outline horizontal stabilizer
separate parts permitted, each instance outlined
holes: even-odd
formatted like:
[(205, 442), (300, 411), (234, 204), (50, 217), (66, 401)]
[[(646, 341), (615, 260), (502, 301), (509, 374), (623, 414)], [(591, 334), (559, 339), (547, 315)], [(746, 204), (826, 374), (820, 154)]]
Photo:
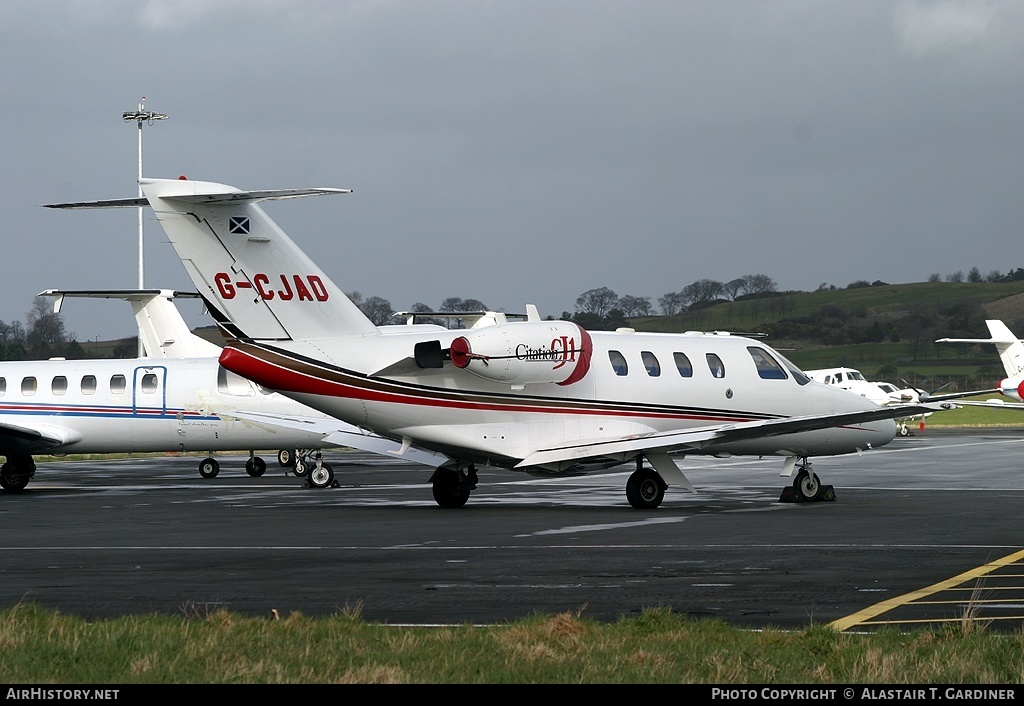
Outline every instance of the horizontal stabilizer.
[(120, 299), (130, 302), (136, 319), (139, 335), (148, 356), (152, 358), (187, 358), (220, 356), (221, 347), (192, 333), (173, 302), (174, 298), (201, 298), (197, 292), (183, 292), (167, 289), (99, 290), (68, 290), (48, 289), (38, 295), (55, 297), (54, 312), (59, 313), (66, 297)]
[[(324, 188), (303, 188), (272, 190), (238, 191), (196, 194), (183, 194), (164, 197), (170, 200), (178, 201), (183, 203), (206, 204), (237, 202), (255, 202), (267, 200), (278, 200), (328, 194), (351, 193), (352, 189)], [(45, 208), (64, 209), (96, 209), (100, 208), (145, 207), (150, 205), (149, 199), (143, 197), (43, 204)]]

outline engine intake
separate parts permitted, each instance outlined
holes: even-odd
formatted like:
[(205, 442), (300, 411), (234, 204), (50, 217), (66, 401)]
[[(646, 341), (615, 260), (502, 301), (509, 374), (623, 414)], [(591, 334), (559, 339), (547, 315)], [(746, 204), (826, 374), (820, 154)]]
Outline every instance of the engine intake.
[(589, 371), (592, 352), (591, 336), (575, 323), (560, 321), (534, 321), (494, 325), (475, 330), (453, 340), (449, 349), (449, 358), (455, 366), (488, 380), (512, 384), (549, 383), (568, 385), (581, 380)]

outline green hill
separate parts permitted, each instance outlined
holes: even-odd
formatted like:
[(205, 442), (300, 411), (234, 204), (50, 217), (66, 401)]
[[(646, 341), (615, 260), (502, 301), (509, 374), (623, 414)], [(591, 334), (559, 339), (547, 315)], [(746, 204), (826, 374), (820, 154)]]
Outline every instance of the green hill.
[(896, 381), (903, 380), (931, 391), (946, 385), (946, 390), (990, 388), (1004, 374), (993, 347), (933, 343), (943, 337), (988, 338), (985, 319), (1001, 319), (1020, 336), (1024, 331), (1024, 281), (994, 283), (961, 283), (935, 282), (871, 286), (811, 292), (789, 292), (714, 304), (673, 316), (630, 319), (628, 324), (640, 331), (679, 332), (690, 330), (712, 330), (759, 335), (803, 369), (843, 366), (857, 368), (871, 379)]

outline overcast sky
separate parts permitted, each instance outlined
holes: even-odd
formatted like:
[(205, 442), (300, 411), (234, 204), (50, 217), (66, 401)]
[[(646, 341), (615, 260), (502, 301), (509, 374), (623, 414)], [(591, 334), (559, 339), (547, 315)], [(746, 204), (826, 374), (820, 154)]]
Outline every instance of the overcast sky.
[[(264, 204), (266, 209), (344, 290), (388, 299), (397, 310), (459, 296), (513, 312), (533, 302), (545, 316), (573, 310), (578, 295), (597, 286), (653, 300), (703, 278), (727, 281), (746, 274), (767, 274), (783, 289), (809, 290), (861, 280), (907, 283), (977, 267), (985, 274), (1022, 267), (1024, 120), (1024, 3), (1013, 1), (605, 0), (103, 0), (14, 0), (0, 4), (3, 277), (0, 281), (0, 319), (24, 321), (38, 291), (48, 288), (137, 287), (137, 211), (52, 211), (39, 204), (137, 195), (138, 129), (120, 118), (146, 96), (146, 107), (171, 117), (143, 128), (145, 176), (214, 180), (244, 189), (326, 186), (352, 188), (353, 194)], [(64, 325), (82, 341), (132, 335), (135, 329), (127, 303), (83, 300), (65, 304)], [(148, 287), (193, 288), (158, 224), (146, 213), (145, 279)], [(210, 323), (193, 301), (181, 305), (192, 325)]]

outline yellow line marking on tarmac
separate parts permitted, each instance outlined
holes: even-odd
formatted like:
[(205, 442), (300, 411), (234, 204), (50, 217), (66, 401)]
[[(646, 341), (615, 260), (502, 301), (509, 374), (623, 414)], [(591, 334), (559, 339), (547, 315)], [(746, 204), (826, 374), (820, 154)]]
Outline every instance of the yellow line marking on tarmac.
[[(874, 618), (885, 612), (919, 599), (949, 589), (967, 581), (983, 576), (997, 569), (1015, 562), (1024, 558), (1024, 549), (1007, 556), (928, 587), (917, 590), (876, 604), (858, 612), (830, 623), (831, 628), (841, 631), (846, 630), (857, 625), (869, 623)], [(940, 621), (925, 621), (929, 622), (942, 622)]]
[[(951, 618), (923, 619), (886, 620), (870, 621), (865, 621), (858, 624), (863, 626), (880, 625), (885, 625), (889, 626), (898, 625), (932, 625), (946, 623), (951, 623), (960, 624), (965, 620), (960, 617), (953, 617)], [(1014, 616), (987, 617), (982, 621), (986, 624), (1010, 620), (1017, 622), (1024, 620), (1024, 616), (1020, 615)]]

